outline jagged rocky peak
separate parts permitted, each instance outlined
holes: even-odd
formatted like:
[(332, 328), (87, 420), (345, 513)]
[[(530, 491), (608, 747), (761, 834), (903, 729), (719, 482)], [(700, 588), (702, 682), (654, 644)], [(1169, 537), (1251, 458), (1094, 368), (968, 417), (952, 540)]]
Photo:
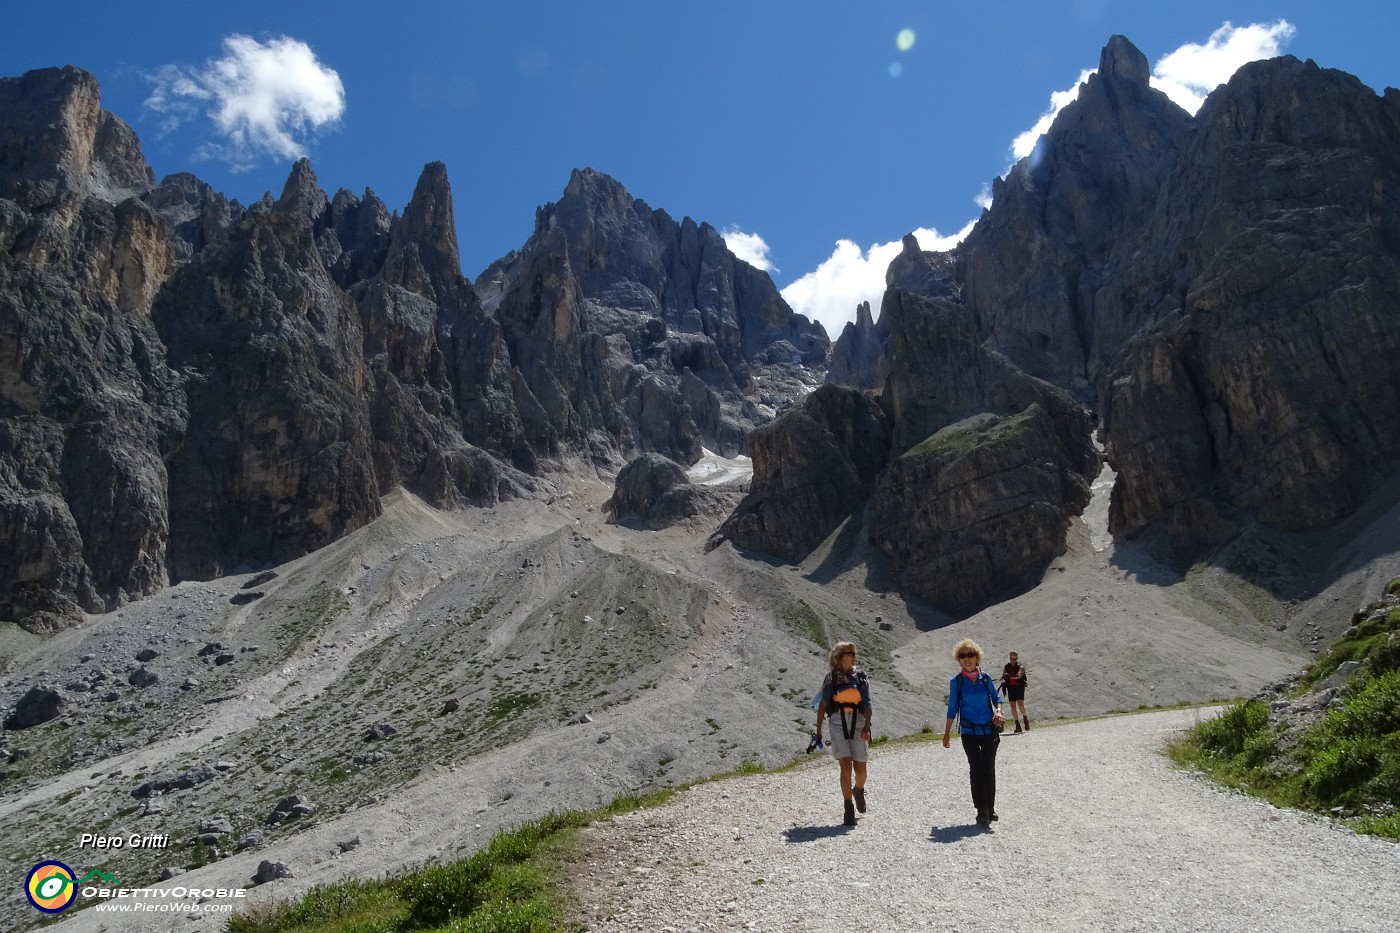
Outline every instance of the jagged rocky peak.
[(901, 251), (886, 270), (885, 280), (887, 288), (898, 289), (930, 297), (944, 297), (956, 299), (960, 296), (961, 286), (956, 277), (956, 261), (952, 253), (923, 251), (914, 235), (910, 233), (903, 237)]
[(1125, 36), (1114, 34), (1101, 52), (1098, 74), (1122, 78), (1145, 87), (1150, 83), (1150, 68), (1147, 57), (1130, 41)]
[(831, 357), (825, 382), (865, 389), (875, 388), (878, 372), (878, 366), (883, 340), (873, 320), (869, 302), (861, 302), (857, 308), (856, 320), (845, 324), (839, 337), (832, 346)]
[(310, 223), (315, 223), (322, 217), (329, 205), (329, 199), (320, 187), (308, 159), (302, 158), (295, 163), (284, 186), (282, 193), (276, 204), (276, 210), (281, 213), (299, 216)]
[(452, 194), (446, 167), (441, 161), (425, 164), (412, 197), (402, 216), (391, 232), (390, 253), (399, 258), (405, 250), (411, 250), (426, 276), (430, 293), (441, 295), (445, 289), (458, 287), (466, 283), (461, 273)]
[(143, 200), (164, 219), (172, 237), (172, 248), (178, 261), (186, 261), (206, 247), (245, 214), (244, 208), (237, 202), (216, 191), (207, 183), (188, 173), (175, 173), (167, 177)]
[(141, 154), (135, 133), (123, 121), (101, 109), (97, 78), (82, 69), (68, 66), (30, 71), (20, 77), (0, 78), (0, 194), (28, 211), (49, 203), (59, 191), (79, 192), (113, 203), (154, 186), (154, 175)]
[(388, 246), (393, 217), (387, 206), (371, 189), (365, 188), (363, 200), (357, 198), (347, 189), (339, 189), (331, 200), (329, 222), (341, 252), (334, 261), (332, 271), (338, 284), (344, 289), (367, 278), (382, 265)]
[(1032, 374), (1072, 388), (1085, 402), (1094, 403), (1094, 383), (1142, 320), (1127, 321), (1103, 311), (1097, 295), (1107, 270), (1115, 267), (1113, 252), (1137, 247), (1133, 235), (1155, 208), (1193, 120), (1189, 114), (1147, 83), (1146, 58), (1122, 36), (1114, 36), (1102, 52), (1100, 72), (1081, 85), (1076, 99), (1063, 109), (1034, 151), (993, 184), (994, 203), (956, 251), (963, 299), (976, 314), (983, 339)]
[(1202, 145), (1217, 149), (1238, 142), (1273, 143), (1305, 149), (1354, 147), (1390, 161), (1395, 151), (1388, 147), (1400, 128), (1400, 91), (1390, 87), (1380, 96), (1354, 76), (1341, 70), (1322, 68), (1311, 60), (1301, 61), (1291, 55), (1243, 65), (1223, 88), (1210, 96), (1197, 114)]
[(537, 210), (535, 231), (520, 250), (490, 266), (474, 283), (483, 308), (499, 317), (504, 337), (526, 383), (566, 448), (585, 447), (595, 459), (655, 450), (684, 463), (694, 462), (702, 445), (727, 456), (747, 452), (747, 433), (820, 382), (831, 345), (821, 327), (792, 312), (767, 274), (735, 258), (713, 226), (686, 218), (679, 221), (635, 198), (617, 181), (594, 169), (575, 170), (560, 200)]

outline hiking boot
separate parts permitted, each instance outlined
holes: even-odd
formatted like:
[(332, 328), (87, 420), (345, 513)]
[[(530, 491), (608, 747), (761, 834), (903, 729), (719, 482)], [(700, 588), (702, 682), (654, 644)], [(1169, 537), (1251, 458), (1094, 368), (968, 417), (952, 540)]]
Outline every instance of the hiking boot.
[(994, 810), (990, 810), (987, 815), (988, 821), (995, 821), (999, 820), (999, 816)]
[(1024, 723), (1024, 727), (1027, 732), (1031, 730), (1031, 725), (1029, 719), (1027, 718)]
[(984, 827), (990, 827), (990, 819), (985, 811), (979, 809), (976, 819), (977, 825)]
[(844, 815), (843, 824), (846, 826), (856, 826), (857, 822), (854, 803), (849, 799), (844, 800)]
[(865, 813), (867, 809), (865, 794), (863, 788), (858, 787), (853, 790), (856, 808), (859, 813)]
[(1023, 731), (1021, 724), (1018, 721), (1015, 729), (1013, 734), (1021, 734)]

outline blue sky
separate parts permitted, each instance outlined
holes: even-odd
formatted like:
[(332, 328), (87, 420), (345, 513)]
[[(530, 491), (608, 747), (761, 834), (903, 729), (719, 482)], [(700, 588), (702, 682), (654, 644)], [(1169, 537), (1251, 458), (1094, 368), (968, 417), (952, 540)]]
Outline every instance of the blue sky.
[(106, 107), (135, 127), (157, 176), (188, 170), (245, 204), (281, 187), (296, 156), (308, 155), (323, 189), (373, 190), (395, 211), (405, 206), (425, 162), (444, 161), (452, 183), (464, 271), (470, 278), (529, 237), (536, 207), (559, 197), (573, 167), (605, 171), (654, 207), (726, 230), (732, 249), (763, 262), (795, 308), (823, 321), (834, 338), (861, 297), (877, 302), (885, 266), (903, 234), (917, 230), (925, 249), (946, 244), (980, 214), (977, 198), (1014, 160), (1013, 145), (1072, 92), (1111, 34), (1122, 33), (1143, 50), (1161, 78), (1212, 87), (1242, 61), (1282, 52), (1354, 73), (1376, 90), (1400, 83), (1400, 4), (1386, 2), (1146, 2), (1122, 0), (934, 2), (713, 0), (699, 5), (647, 0), (567, 4), (555, 2), (236, 2), (9, 2), (0, 36), (0, 75), (71, 63), (97, 75)]

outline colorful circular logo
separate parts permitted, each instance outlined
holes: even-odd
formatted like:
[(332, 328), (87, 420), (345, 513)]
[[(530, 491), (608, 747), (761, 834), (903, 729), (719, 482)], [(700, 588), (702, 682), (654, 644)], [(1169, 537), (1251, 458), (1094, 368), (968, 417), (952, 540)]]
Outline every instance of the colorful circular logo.
[(45, 913), (56, 914), (68, 908), (74, 901), (77, 891), (74, 873), (66, 864), (56, 861), (44, 861), (31, 868), (26, 880), (26, 896), (33, 907)]

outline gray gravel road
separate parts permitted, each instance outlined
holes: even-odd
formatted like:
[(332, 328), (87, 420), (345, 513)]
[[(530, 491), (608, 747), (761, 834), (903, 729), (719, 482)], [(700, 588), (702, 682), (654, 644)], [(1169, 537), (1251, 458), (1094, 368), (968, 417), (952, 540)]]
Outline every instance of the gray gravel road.
[(590, 829), (589, 856), (575, 878), (581, 918), (595, 931), (761, 931), (952, 930), (980, 933), (1046, 931), (1400, 931), (1400, 844), (1360, 835), (1321, 818), (1274, 807), (1176, 770), (1159, 752), (1165, 740), (1204, 715), (1190, 710), (1131, 715), (1048, 728), (1003, 738), (998, 759), (998, 821), (989, 832), (974, 825), (965, 758), (957, 742), (947, 751), (936, 743), (874, 749), (870, 766), (870, 810), (853, 831), (842, 828), (836, 763), (816, 761), (789, 774), (747, 776), (694, 787), (665, 806), (607, 821)]

